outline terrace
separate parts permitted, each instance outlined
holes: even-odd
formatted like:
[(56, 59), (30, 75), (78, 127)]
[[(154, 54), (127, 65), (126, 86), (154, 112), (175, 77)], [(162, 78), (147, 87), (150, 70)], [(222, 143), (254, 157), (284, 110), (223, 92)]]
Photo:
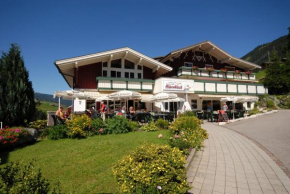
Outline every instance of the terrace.
[(244, 72), (228, 71), (225, 72), (221, 70), (208, 69), (204, 68), (198, 68), (194, 69), (191, 67), (180, 67), (178, 71), (178, 77), (192, 76), (199, 77), (207, 77), (221, 79), (227, 79), (243, 81), (255, 81), (255, 73), (248, 72)]

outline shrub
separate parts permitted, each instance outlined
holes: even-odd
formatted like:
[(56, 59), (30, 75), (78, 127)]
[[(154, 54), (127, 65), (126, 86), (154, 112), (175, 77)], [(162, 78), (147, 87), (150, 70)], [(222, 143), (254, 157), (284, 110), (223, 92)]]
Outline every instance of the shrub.
[(54, 126), (49, 129), (48, 132), (48, 139), (53, 140), (63, 139), (68, 137), (68, 133), (70, 132), (67, 127), (66, 125), (57, 125), (59, 126)]
[(256, 107), (252, 108), (254, 109), (248, 111), (249, 116), (260, 113), (260, 110)]
[(114, 117), (105, 121), (106, 125), (105, 126), (105, 130), (104, 132), (108, 134), (115, 134), (126, 133), (131, 132), (131, 127), (130, 129), (128, 125), (128, 121), (125, 117), (121, 116), (114, 116)]
[(129, 129), (130, 127), (130, 131), (135, 131), (139, 129), (139, 127), (140, 127), (138, 122), (133, 121), (129, 121), (128, 124)]
[(276, 108), (276, 107), (273, 100), (269, 99), (267, 101), (267, 108)]
[(89, 131), (90, 129), (91, 123), (91, 119), (86, 115), (72, 115), (70, 120), (67, 121), (66, 124), (69, 130), (67, 134), (68, 134), (68, 137), (73, 138), (79, 138), (87, 136), (85, 131)]
[(6, 194), (11, 193), (39, 193), (43, 194), (48, 193), (51, 191), (53, 193), (60, 193), (60, 191), (57, 192), (56, 190), (52, 189), (50, 183), (43, 177), (41, 172), (40, 169), (36, 169), (33, 162), (27, 163), (29, 164), (25, 164), (18, 162), (11, 162), (6, 166), (2, 168), (0, 168), (0, 193)]
[(0, 129), (0, 147), (5, 146), (10, 146), (14, 145), (22, 139), (29, 135), (29, 132), (27, 130), (21, 129), (10, 129), (7, 127), (4, 129)]
[(188, 184), (186, 180), (186, 172), (184, 166), (185, 162), (185, 158), (180, 150), (176, 148), (170, 148), (169, 146), (153, 145), (155, 144), (149, 145), (144, 145), (137, 148), (133, 153), (122, 158), (115, 166), (113, 171), (116, 179), (120, 187), (121, 193), (158, 193), (157, 187), (161, 187), (161, 193), (185, 193), (189, 188)]
[(48, 137), (49, 133), (49, 131), (51, 128), (52, 127), (47, 127), (43, 129), (40, 134), (40, 138), (44, 139), (44, 138)]
[(30, 122), (28, 126), (28, 127), (33, 128), (39, 130), (40, 129), (44, 129), (47, 125), (47, 120), (37, 120), (33, 122)]
[(153, 131), (157, 131), (158, 129), (154, 122), (153, 121), (151, 122), (146, 124), (141, 127), (141, 130), (148, 132)]
[(166, 120), (159, 118), (155, 123), (156, 126), (163, 129), (168, 129), (169, 124), (168, 120)]
[(178, 115), (178, 117), (189, 116), (196, 116), (196, 113), (192, 111), (186, 111)]
[(190, 147), (195, 147), (198, 151), (202, 146), (202, 142), (203, 144), (204, 139), (208, 137), (206, 130), (202, 129), (201, 126), (201, 121), (197, 118), (194, 116), (181, 116), (183, 117), (179, 117), (169, 126), (171, 137), (169, 143), (172, 147), (177, 147), (187, 153), (186, 149)]
[(42, 120), (47, 119), (47, 113), (46, 112), (42, 110), (36, 109), (36, 111), (34, 115), (33, 120)]
[(104, 128), (105, 125), (102, 119), (98, 118), (94, 118), (96, 119), (92, 119), (91, 122), (91, 127), (90, 131), (87, 131), (87, 136), (91, 136), (93, 135), (100, 134), (100, 129)]

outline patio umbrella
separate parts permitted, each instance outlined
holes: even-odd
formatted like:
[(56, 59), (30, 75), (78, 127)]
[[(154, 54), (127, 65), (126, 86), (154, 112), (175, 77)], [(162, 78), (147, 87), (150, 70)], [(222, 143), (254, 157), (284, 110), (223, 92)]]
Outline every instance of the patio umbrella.
[(60, 106), (60, 97), (61, 97), (65, 100), (73, 100), (77, 98), (80, 99), (86, 99), (89, 97), (85, 95), (84, 92), (73, 90), (67, 90), (65, 91), (56, 91), (54, 95), (53, 94), (54, 99), (55, 97), (59, 97), (59, 108)]
[(122, 91), (115, 92), (110, 94), (109, 96), (108, 94), (108, 97), (113, 99), (116, 100), (123, 100), (121, 99), (125, 100), (126, 104), (127, 111), (128, 109), (127, 105), (128, 105), (127, 101), (130, 99), (140, 99), (141, 97), (141, 93), (125, 90), (122, 90)]

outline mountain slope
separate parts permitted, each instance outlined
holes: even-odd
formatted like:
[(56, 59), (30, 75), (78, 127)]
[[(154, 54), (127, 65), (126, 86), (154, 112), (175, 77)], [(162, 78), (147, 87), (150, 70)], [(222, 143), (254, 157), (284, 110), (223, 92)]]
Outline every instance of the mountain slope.
[[(58, 98), (53, 98), (53, 95), (39, 93), (35, 93), (35, 99), (40, 100), (38, 101), (42, 101), (53, 102), (58, 103)], [(60, 102), (63, 105), (69, 106), (72, 105), (72, 101), (70, 100), (63, 100), (61, 97)]]
[(269, 43), (266, 43), (256, 47), (256, 48), (248, 53), (244, 56), (241, 58), (243, 59), (259, 65), (260, 65), (264, 62), (267, 62), (268, 60), (268, 52), (270, 57), (273, 50), (275, 50), (278, 52), (279, 56), (283, 56), (283, 49), (286, 47), (287, 43), (287, 35), (285, 35)]

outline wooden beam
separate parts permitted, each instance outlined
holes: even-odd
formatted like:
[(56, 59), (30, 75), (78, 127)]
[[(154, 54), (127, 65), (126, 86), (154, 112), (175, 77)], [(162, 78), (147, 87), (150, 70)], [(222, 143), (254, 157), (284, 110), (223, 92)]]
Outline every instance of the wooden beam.
[(229, 57), (229, 58), (222, 59), (221, 62), (221, 63), (225, 63), (231, 60), (232, 58)]
[(153, 72), (153, 73), (159, 70), (160, 66), (159, 65), (151, 71)]
[(113, 58), (113, 54), (111, 54), (109, 58), (109, 61), (108, 61), (110, 64)]
[(126, 51), (122, 59), (124, 59), (122, 60), (126, 59), (127, 55), (128, 55), (128, 51)]
[(142, 59), (143, 58), (139, 58), (139, 59), (136, 63), (135, 61), (135, 65), (139, 65), (141, 63)]
[(211, 48), (204, 51), (205, 53), (209, 53), (213, 51), (215, 48), (216, 47), (211, 47)]

